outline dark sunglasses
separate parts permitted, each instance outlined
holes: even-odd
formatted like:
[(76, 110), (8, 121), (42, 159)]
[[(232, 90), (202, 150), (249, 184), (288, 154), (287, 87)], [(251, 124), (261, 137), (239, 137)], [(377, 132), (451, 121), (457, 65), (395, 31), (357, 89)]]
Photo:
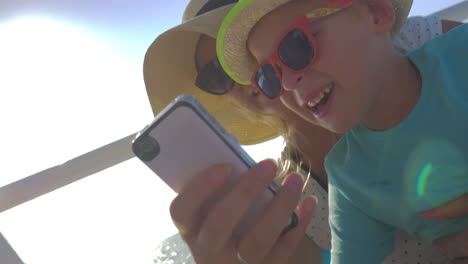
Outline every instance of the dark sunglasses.
[(231, 90), (234, 86), (234, 82), (225, 72), (222, 68), (218, 59), (214, 58), (201, 69), (198, 74), (195, 83), (196, 86), (202, 90), (215, 95), (221, 95), (225, 94)]
[(349, 7), (353, 4), (354, 0), (332, 0), (326, 4), (302, 17), (287, 30), (280, 39), (274, 53), (260, 64), (252, 76), (251, 83), (255, 85), (267, 98), (274, 100), (280, 97), (283, 93), (282, 80), (282, 69), (287, 69), (294, 72), (302, 72), (306, 70), (314, 63), (317, 58), (318, 52), (317, 42), (315, 38), (311, 33), (308, 26), (310, 22), (335, 13)]

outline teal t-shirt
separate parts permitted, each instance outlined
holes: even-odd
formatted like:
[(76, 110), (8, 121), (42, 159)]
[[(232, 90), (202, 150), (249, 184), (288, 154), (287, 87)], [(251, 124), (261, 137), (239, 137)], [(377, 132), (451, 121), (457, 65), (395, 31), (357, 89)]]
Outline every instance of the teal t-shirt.
[(327, 156), (325, 164), (329, 179), (330, 224), (332, 231), (332, 263), (381, 263), (393, 250), (395, 229), (401, 229), (412, 235), (431, 241), (440, 237), (461, 231), (468, 227), (468, 216), (444, 221), (434, 221), (420, 217), (418, 213), (441, 205), (468, 192), (468, 25), (463, 25), (438, 38), (433, 39), (421, 48), (409, 54), (408, 57), (420, 71), (422, 79), (422, 90), (418, 102), (408, 117), (394, 128), (381, 132), (370, 131), (365, 125), (361, 124), (349, 131), (334, 147)]

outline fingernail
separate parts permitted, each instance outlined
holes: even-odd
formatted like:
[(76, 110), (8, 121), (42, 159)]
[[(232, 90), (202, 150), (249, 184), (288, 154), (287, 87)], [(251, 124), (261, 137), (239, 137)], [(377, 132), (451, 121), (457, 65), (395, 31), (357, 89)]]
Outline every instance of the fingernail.
[(188, 233), (188, 229), (183, 225), (175, 221), (173, 221), (174, 225), (175, 225), (179, 232), (182, 236), (186, 236)]
[(425, 218), (432, 220), (439, 220), (443, 217), (440, 214), (439, 210), (435, 209), (430, 210), (426, 211), (419, 213), (419, 215)]
[(277, 161), (273, 159), (266, 159), (262, 161), (259, 163), (268, 164), (276, 173), (277, 167)]
[(255, 167), (260, 170), (260, 173), (256, 173), (261, 177), (272, 178), (276, 175), (277, 169), (277, 165), (275, 160), (271, 159), (267, 159), (258, 163)]
[(314, 195), (309, 195), (308, 197), (312, 198), (314, 200), (315, 204), (316, 207), (319, 203), (319, 202), (318, 198)]
[[(308, 212), (312, 212), (316, 207), (318, 203), (318, 199), (314, 196), (307, 196), (305, 200), (305, 208), (307, 211)], [(311, 199), (306, 199), (309, 198)]]
[(301, 176), (297, 174), (291, 174), (284, 180), (283, 185), (284, 186), (296, 192), (301, 192), (303, 187), (303, 181)]

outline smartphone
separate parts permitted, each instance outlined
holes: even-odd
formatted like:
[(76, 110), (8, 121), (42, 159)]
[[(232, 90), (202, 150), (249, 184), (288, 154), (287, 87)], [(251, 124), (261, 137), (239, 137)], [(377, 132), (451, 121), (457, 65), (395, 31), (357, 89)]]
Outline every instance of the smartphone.
[[(132, 142), (132, 149), (135, 155), (170, 187), (178, 194), (191, 178), (209, 166), (219, 163), (229, 163), (232, 167), (232, 175), (224, 189), (215, 195), (212, 203), (221, 198), (225, 193), (229, 191), (236, 182), (240, 175), (255, 165), (255, 161), (251, 158), (230, 134), (225, 131), (222, 127), (194, 97), (189, 95), (181, 95), (175, 99), (155, 117), (153, 121), (140, 132)], [(253, 204), (235, 229), (234, 236), (239, 238), (255, 224), (274, 196), (278, 186), (273, 182)], [(294, 211), (283, 233), (297, 225), (297, 216)]]

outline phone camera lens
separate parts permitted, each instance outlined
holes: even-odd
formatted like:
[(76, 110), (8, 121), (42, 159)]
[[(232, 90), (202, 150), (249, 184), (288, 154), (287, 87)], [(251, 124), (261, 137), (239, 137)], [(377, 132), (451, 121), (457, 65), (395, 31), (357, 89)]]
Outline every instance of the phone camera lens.
[(159, 153), (160, 151), (160, 147), (157, 141), (153, 138), (149, 136), (143, 136), (143, 137), (137, 140), (136, 141), (134, 145), (133, 143), (133, 150), (134, 152), (141, 160), (146, 161), (150, 161), (154, 159)]

